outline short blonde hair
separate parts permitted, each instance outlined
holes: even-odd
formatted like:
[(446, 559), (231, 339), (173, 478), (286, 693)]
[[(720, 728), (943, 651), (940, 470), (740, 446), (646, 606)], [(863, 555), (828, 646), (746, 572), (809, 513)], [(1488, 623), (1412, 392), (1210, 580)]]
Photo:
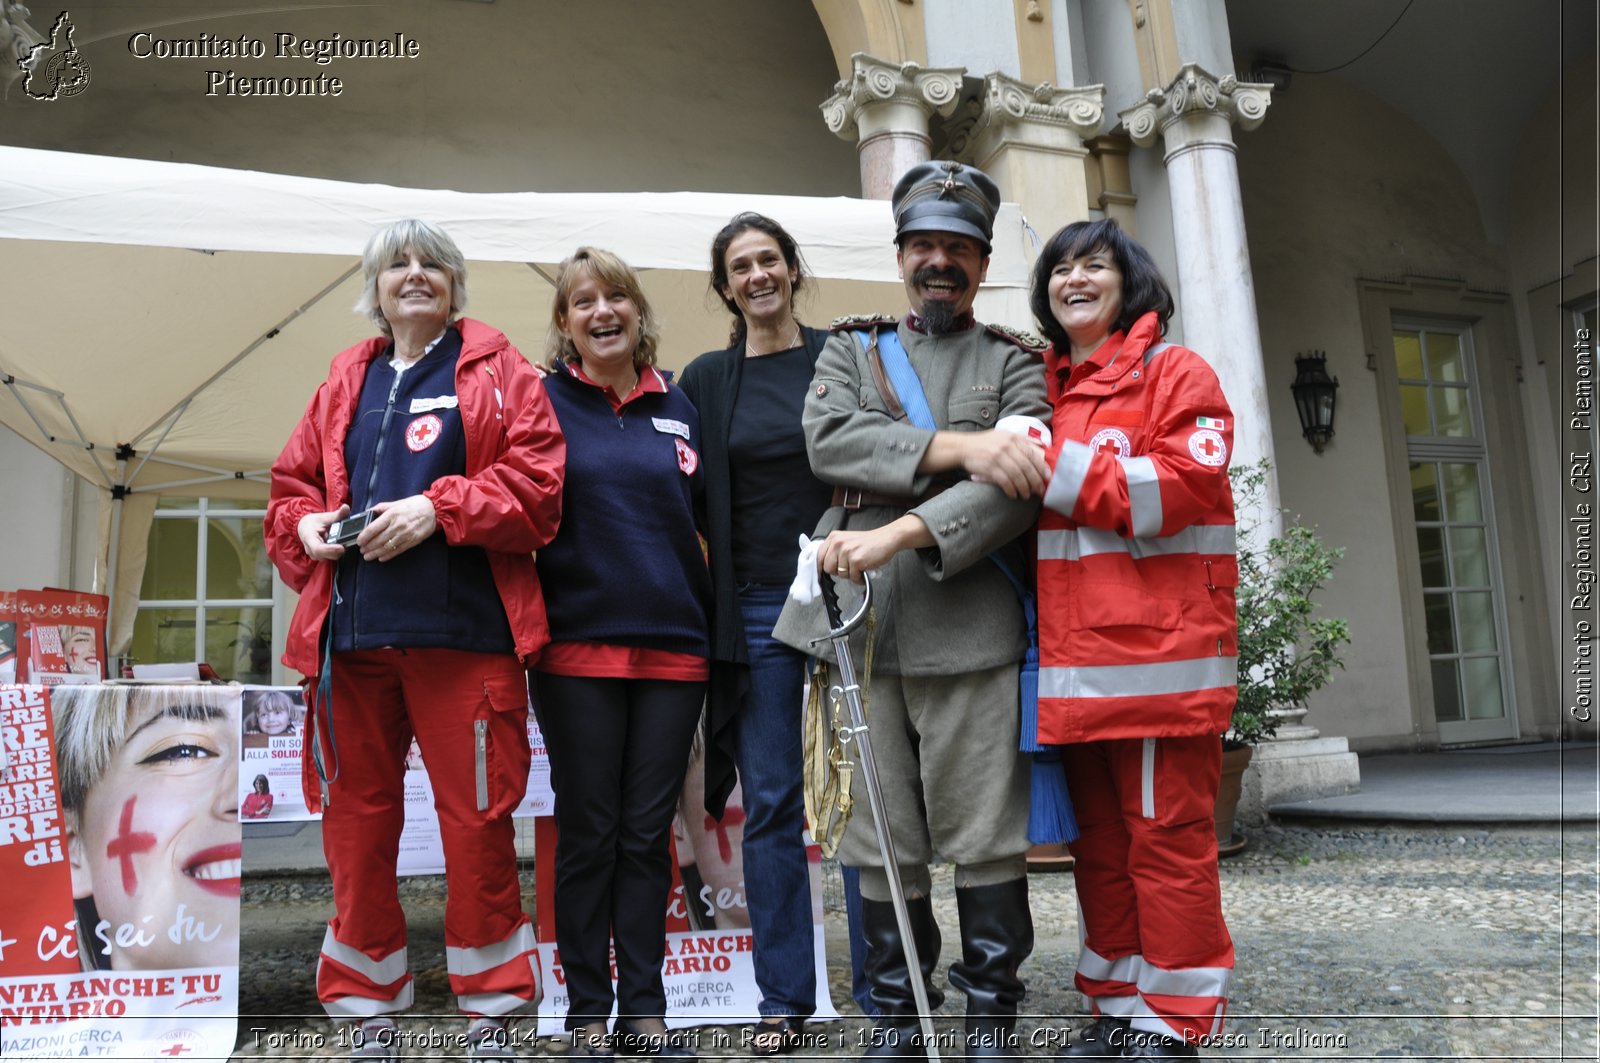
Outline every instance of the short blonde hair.
[(467, 302), (467, 268), (464, 256), (453, 240), (439, 227), (418, 219), (402, 219), (377, 230), (369, 239), (362, 256), (363, 290), (354, 307), (355, 311), (368, 316), (385, 336), (392, 337), (392, 329), (382, 312), (377, 290), (379, 274), (397, 257), (408, 251), (415, 251), (419, 256), (437, 261), (450, 276), (451, 288), (449, 319), (453, 320), (466, 310)]
[(639, 311), (639, 333), (632, 364), (636, 370), (656, 365), (659, 340), (659, 322), (643, 291), (636, 271), (617, 255), (594, 247), (582, 246), (560, 263), (556, 280), (556, 289), (546, 347), (546, 367), (554, 370), (559, 363), (579, 361), (577, 348), (561, 324), (573, 291), (585, 274), (604, 284), (620, 289), (628, 295)]
[(198, 721), (227, 717), (237, 722), (241, 697), (238, 687), (198, 685), (187, 686), (124, 687), (63, 685), (52, 688), (50, 698), (59, 774), (58, 789), (68, 824), (76, 828), (77, 817), (89, 790), (106, 772), (116, 754), (127, 739), (130, 721), (169, 712)]

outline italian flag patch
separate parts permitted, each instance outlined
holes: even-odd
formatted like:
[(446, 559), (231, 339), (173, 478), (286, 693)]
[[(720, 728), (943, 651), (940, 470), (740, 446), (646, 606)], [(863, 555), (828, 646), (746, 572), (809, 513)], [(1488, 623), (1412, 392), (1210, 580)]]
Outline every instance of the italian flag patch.
[(1197, 427), (1218, 430), (1224, 430), (1225, 426), (1224, 419), (1201, 416), (1197, 418)]

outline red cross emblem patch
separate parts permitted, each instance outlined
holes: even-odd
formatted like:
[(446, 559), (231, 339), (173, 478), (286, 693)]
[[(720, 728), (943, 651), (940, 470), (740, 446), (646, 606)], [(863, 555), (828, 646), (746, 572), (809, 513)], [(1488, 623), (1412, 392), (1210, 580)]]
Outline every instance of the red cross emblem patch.
[(406, 444), (413, 453), (423, 451), (433, 444), (442, 434), (442, 423), (439, 417), (431, 413), (413, 420), (406, 429)]
[(1218, 432), (1208, 429), (1200, 429), (1191, 434), (1188, 440), (1188, 447), (1195, 460), (1204, 466), (1219, 467), (1227, 463), (1227, 444)]
[(1092, 436), (1088, 445), (1092, 453), (1107, 453), (1114, 457), (1128, 456), (1131, 452), (1131, 440), (1121, 429), (1108, 427), (1101, 429)]
[(692, 475), (698, 467), (698, 456), (694, 449), (681, 439), (674, 438), (679, 468), (686, 475)]

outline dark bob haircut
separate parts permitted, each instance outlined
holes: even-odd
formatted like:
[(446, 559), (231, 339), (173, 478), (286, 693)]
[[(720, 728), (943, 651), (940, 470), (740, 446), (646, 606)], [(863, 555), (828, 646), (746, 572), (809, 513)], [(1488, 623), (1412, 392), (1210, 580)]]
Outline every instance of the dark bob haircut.
[(1045, 245), (1032, 270), (1030, 308), (1044, 335), (1063, 353), (1070, 348), (1069, 337), (1051, 311), (1048, 284), (1054, 268), (1065, 259), (1081, 257), (1097, 251), (1109, 252), (1123, 278), (1121, 313), (1113, 325), (1113, 331), (1125, 331), (1145, 313), (1154, 312), (1158, 316), (1160, 333), (1164, 335), (1175, 305), (1171, 292), (1147, 250), (1123, 231), (1115, 220), (1108, 219), (1071, 223), (1055, 233)]
[(709, 286), (734, 317), (730, 333), (730, 345), (737, 345), (743, 342), (747, 329), (747, 324), (736, 302), (726, 290), (730, 287), (727, 263), (727, 252), (733, 240), (746, 231), (757, 230), (775, 239), (787, 266), (795, 274), (791, 289), (791, 313), (794, 299), (801, 292), (807, 276), (797, 243), (785, 228), (772, 218), (755, 212), (743, 212), (731, 219), (714, 237), (711, 247), (711, 269)]

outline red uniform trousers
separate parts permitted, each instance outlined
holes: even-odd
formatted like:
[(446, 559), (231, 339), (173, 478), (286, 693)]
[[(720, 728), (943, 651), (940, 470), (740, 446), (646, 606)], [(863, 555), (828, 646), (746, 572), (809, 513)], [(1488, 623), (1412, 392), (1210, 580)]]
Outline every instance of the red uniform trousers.
[(1222, 916), (1213, 813), (1221, 766), (1221, 743), (1215, 735), (1189, 737), (1105, 740), (1059, 747), (1081, 835), (1071, 846), (1083, 937), (1075, 982), (1098, 1013), (1129, 1019), (1135, 1028), (1191, 1040), (1220, 1033), (1235, 953)]
[[(445, 857), (448, 896), (445, 919), (448, 975), (462, 1011), (475, 1015), (503, 1016), (536, 1006), (541, 994), (532, 926), (522, 909), (511, 813), (524, 796), (531, 754), (527, 738), (527, 689), (524, 669), (515, 656), (450, 650), (387, 648), (335, 654), (332, 669), (332, 707), (338, 771), (322, 821), (325, 854), (332, 877), (337, 916), (328, 925), (317, 970), (317, 994), (331, 1017), (352, 1020), (404, 1010), (412, 1002), (412, 979), (407, 965), (405, 916), (397, 896), (397, 855), (404, 818), (404, 760), (414, 733), (432, 784)], [(323, 734), (317, 734), (330, 775), (334, 764)]]

